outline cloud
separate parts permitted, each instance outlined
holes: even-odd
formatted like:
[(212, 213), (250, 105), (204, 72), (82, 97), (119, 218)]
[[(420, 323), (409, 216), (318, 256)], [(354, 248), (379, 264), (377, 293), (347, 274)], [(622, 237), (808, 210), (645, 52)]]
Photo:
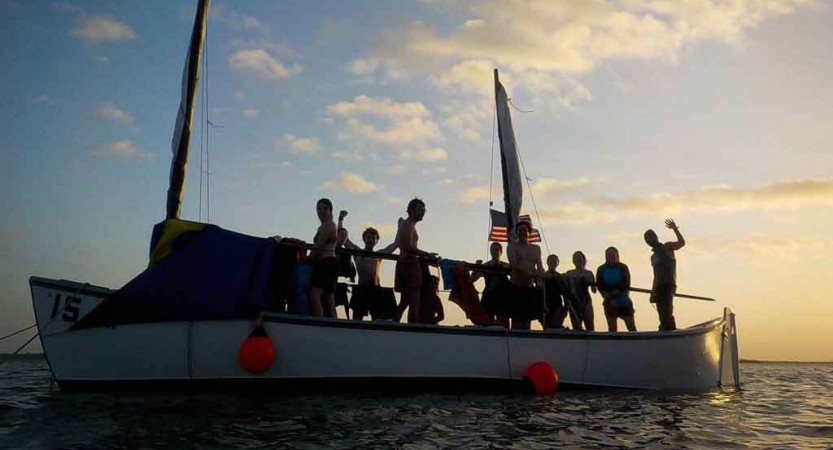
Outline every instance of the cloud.
[(49, 104), (53, 103), (53, 101), (50, 96), (43, 94), (45, 95), (40, 95), (33, 98), (30, 100), (34, 103), (42, 103)]
[(534, 195), (544, 196), (551, 193), (570, 191), (573, 191), (586, 186), (591, 185), (594, 181), (586, 177), (579, 177), (574, 179), (564, 180), (560, 180), (552, 178), (540, 178), (531, 184)]
[(405, 151), (400, 154), (400, 158), (403, 160), (422, 162), (436, 162), (448, 160), (448, 154), (444, 149), (437, 147), (433, 148), (413, 151), (409, 150)]
[(612, 213), (604, 211), (600, 211), (588, 205), (579, 203), (572, 203), (574, 204), (557, 205), (549, 207), (541, 208), (539, 212), (543, 222), (547, 225), (555, 225), (559, 224), (568, 225), (583, 225), (603, 223), (611, 223), (617, 221), (617, 216)]
[(111, 154), (126, 159), (134, 159), (151, 161), (155, 159), (155, 154), (145, 152), (136, 147), (134, 142), (127, 140), (122, 140), (114, 143), (108, 146), (102, 151), (98, 152), (100, 154)]
[(478, 186), (476, 187), (470, 187), (463, 191), (460, 197), (460, 201), (465, 204), (472, 205), (481, 201), (485, 201), (490, 199), (490, 192), (488, 187), (482, 186)]
[(266, 50), (258, 48), (241, 50), (235, 53), (228, 58), (228, 65), (232, 70), (244, 73), (263, 81), (274, 81), (285, 79), (302, 71), (302, 66), (295, 64), (288, 68), (269, 54)]
[(776, 255), (783, 258), (786, 254), (793, 254), (811, 252), (819, 252), (828, 253), (833, 247), (833, 239), (815, 237), (795, 238), (787, 238), (758, 233), (754, 233), (748, 237), (728, 238), (693, 238), (687, 239), (687, 249), (696, 249), (708, 253), (736, 252), (754, 255)]
[(362, 176), (358, 174), (350, 172), (341, 172), (337, 180), (329, 181), (324, 184), (323, 188), (327, 190), (345, 190), (351, 193), (367, 193), (375, 191), (378, 189), (376, 184), (367, 180)]
[(254, 31), (264, 34), (268, 34), (272, 31), (269, 26), (265, 24), (255, 17), (224, 8), (221, 6), (213, 6), (208, 16), (212, 20), (227, 26), (235, 30)]
[(399, 164), (400, 165), (394, 165), (388, 168), (388, 173), (393, 175), (397, 175), (405, 173), (407, 170), (407, 166)]
[(679, 193), (656, 193), (648, 195), (619, 198), (594, 198), (589, 201), (598, 206), (607, 207), (627, 213), (674, 213), (682, 211), (735, 211), (756, 208), (770, 209), (799, 207), (816, 205), (823, 206), (833, 206), (833, 178), (810, 178), (808, 179), (784, 180), (746, 188), (723, 185), (707, 186), (695, 191)]
[(357, 161), (364, 160), (365, 156), (361, 153), (357, 151), (348, 152), (346, 151), (339, 152), (334, 152), (329, 155), (334, 159), (345, 161)]
[(252, 108), (247, 109), (243, 110), (243, 113), (244, 117), (249, 118), (257, 118), (259, 114), (259, 110)]
[(101, 103), (96, 111), (97, 115), (105, 119), (128, 125), (133, 125), (135, 121), (135, 117), (126, 113), (117, 106), (109, 102)]
[(439, 127), (431, 118), (430, 110), (421, 102), (395, 102), (389, 98), (376, 99), (362, 95), (356, 97), (351, 101), (344, 101), (326, 106), (327, 113), (342, 118), (344, 126), (342, 133), (342, 138), (347, 139), (358, 137), (367, 140), (392, 145), (422, 145), (432, 142), (438, 142), (446, 140)]
[(284, 144), (288, 146), (293, 154), (308, 154), (310, 155), (318, 153), (321, 149), (321, 145), (317, 138), (298, 137), (291, 134), (284, 134), (282, 139)]
[(84, 11), (80, 7), (71, 3), (67, 2), (54, 2), (52, 6), (55, 11), (64, 12), (74, 14), (82, 13)]
[(591, 98), (590, 91), (577, 79), (591, 72), (607, 61), (630, 60), (657, 60), (675, 64), (685, 49), (702, 42), (717, 42), (739, 47), (743, 45), (746, 33), (768, 19), (793, 13), (798, 8), (818, 4), (818, 0), (698, 0), (676, 1), (636, 0), (607, 1), (551, 0), (436, 0), (429, 3), (443, 10), (443, 17), (465, 17), (454, 27), (417, 21), (383, 31), (370, 50), (350, 64), (350, 72), (364, 76), (384, 70), (392, 80), (417, 75), (439, 74), (428, 78), (438, 85), (454, 86), (486, 96), (490, 94), (491, 73), (486, 71), (495, 65), (508, 76), (517, 76), (516, 87), (535, 80), (552, 93), (543, 94), (528, 90), (543, 99), (560, 95), (556, 102), (571, 105)]
[(139, 37), (130, 25), (119, 21), (111, 17), (103, 15), (90, 15), (82, 17), (80, 26), (72, 30), (70, 35), (83, 39), (89, 42), (116, 42), (134, 39)]

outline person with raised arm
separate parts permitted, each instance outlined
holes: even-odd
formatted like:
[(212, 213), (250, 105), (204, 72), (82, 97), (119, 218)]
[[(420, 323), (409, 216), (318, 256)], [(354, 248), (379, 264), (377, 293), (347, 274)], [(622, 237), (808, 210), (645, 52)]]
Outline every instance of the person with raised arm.
[(310, 278), (309, 303), (310, 311), (313, 316), (319, 316), (336, 317), (334, 295), (338, 273), (338, 266), (335, 253), (335, 249), (337, 238), (337, 228), (333, 220), (333, 204), (328, 198), (320, 198), (316, 204), (316, 211), (321, 224), (318, 228), (313, 241), (313, 247), (306, 259), (314, 264)]
[(434, 261), (438, 259), (437, 254), (424, 251), (418, 248), (418, 242), (419, 236), (416, 229), (416, 224), (424, 219), (426, 212), (425, 202), (418, 198), (413, 198), (407, 206), (407, 219), (399, 218), (397, 234), (393, 247), (399, 249), (399, 258), (396, 265), (395, 274), (395, 291), (400, 292), (400, 301), (396, 311), (399, 318), (408, 308), (408, 323), (418, 323), (420, 318), (419, 307), (420, 292), (423, 284), (422, 271), (419, 258), (422, 257)]
[(650, 229), (644, 232), (644, 239), (646, 243), (652, 250), (651, 263), (653, 270), (654, 277), (650, 301), (656, 305), (660, 323), (659, 331), (671, 331), (676, 330), (676, 324), (673, 312), (673, 298), (676, 292), (676, 260), (674, 252), (685, 246), (685, 241), (677, 225), (673, 219), (666, 219), (665, 223), (666, 227), (674, 231), (677, 241), (661, 243), (654, 229)]
[(510, 242), (507, 247), (507, 254), (510, 266), (510, 279), (507, 292), (512, 294), (504, 297), (501, 302), (512, 302), (507, 308), (512, 312), (512, 317), (511, 329), (530, 330), (530, 323), (533, 318), (538, 317), (542, 306), (542, 300), (538, 291), (535, 286), (535, 280), (544, 274), (540, 247), (529, 242), (530, 224), (526, 222), (521, 222), (516, 225), (517, 242)]
[[(369, 256), (353, 256), (358, 276), (358, 284), (353, 287), (353, 294), (350, 301), (350, 307), (353, 311), (353, 320), (362, 321), (369, 313), (374, 320), (381, 319), (394, 319), (396, 315), (396, 301), (393, 292), (390, 288), (382, 288), (380, 282), (380, 274), (382, 259)], [(356, 245), (347, 237), (343, 243), (344, 248), (369, 252), (373, 252), (380, 239), (379, 231), (372, 227), (368, 227), (362, 232), (363, 249)], [(339, 214), (338, 227), (343, 230), (344, 219), (348, 216), (348, 211), (342, 210)], [(394, 242), (384, 248), (380, 249), (377, 253), (391, 253), (396, 247)]]
[(605, 263), (598, 267), (596, 274), (597, 287), (603, 298), (603, 308), (609, 332), (618, 332), (618, 317), (625, 322), (628, 331), (637, 331), (634, 319), (634, 307), (629, 295), (631, 280), (628, 266), (621, 262), (618, 249), (614, 247), (608, 247), (605, 252)]

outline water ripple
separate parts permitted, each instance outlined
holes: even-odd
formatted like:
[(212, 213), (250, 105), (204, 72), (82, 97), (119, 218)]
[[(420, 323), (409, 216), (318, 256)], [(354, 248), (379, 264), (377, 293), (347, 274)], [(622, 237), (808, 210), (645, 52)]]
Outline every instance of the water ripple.
[(0, 448), (49, 449), (197, 448), (204, 449), (377, 449), (398, 448), (416, 450), (455, 448), (478, 449), (641, 448), (830, 448), (833, 443), (833, 397), (833, 364), (743, 364), (744, 390), (670, 394), (635, 391), (585, 391), (560, 393), (554, 398), (486, 394), (389, 396), (363, 395), (290, 396), (265, 393), (220, 393), (198, 394), (158, 393), (67, 393), (50, 389), (50, 375), (44, 361), (14, 361), (0, 367)]

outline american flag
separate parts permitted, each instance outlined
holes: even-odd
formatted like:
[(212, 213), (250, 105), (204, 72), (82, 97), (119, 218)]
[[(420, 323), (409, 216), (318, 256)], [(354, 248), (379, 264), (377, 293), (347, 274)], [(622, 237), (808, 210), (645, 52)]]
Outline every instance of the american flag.
[[(489, 236), (489, 241), (496, 242), (508, 242), (507, 222), (505, 214), (499, 211), (491, 210), (492, 225)], [(536, 229), (532, 228), (530, 232), (529, 241), (531, 243), (540, 243), (541, 239), (540, 232)], [(532, 221), (530, 215), (519, 215), (519, 222), (525, 222), (532, 225)]]

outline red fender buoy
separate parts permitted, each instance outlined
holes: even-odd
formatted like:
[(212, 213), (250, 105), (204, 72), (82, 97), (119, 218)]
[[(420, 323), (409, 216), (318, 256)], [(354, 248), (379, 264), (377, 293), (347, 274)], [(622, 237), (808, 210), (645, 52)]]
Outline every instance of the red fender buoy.
[(558, 384), (558, 375), (554, 368), (547, 362), (536, 362), (529, 366), (524, 372), (523, 377), (531, 382), (535, 388), (535, 394), (538, 396), (551, 396), (555, 394)]
[(239, 362), (242, 368), (251, 373), (261, 373), (266, 371), (272, 366), (276, 359), (275, 350), (268, 336), (262, 326), (257, 326), (242, 344), (239, 350), (238, 357)]

